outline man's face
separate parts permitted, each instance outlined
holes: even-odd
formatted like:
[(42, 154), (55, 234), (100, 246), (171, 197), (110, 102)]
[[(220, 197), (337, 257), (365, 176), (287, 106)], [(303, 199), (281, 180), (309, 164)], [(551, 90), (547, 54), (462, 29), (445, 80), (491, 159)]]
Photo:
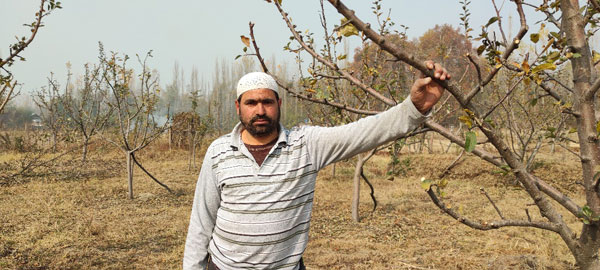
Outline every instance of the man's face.
[(279, 125), (281, 100), (278, 100), (274, 92), (269, 89), (256, 89), (245, 92), (242, 96), (240, 100), (236, 102), (236, 108), (241, 122), (245, 129), (254, 137), (265, 137), (277, 131)]

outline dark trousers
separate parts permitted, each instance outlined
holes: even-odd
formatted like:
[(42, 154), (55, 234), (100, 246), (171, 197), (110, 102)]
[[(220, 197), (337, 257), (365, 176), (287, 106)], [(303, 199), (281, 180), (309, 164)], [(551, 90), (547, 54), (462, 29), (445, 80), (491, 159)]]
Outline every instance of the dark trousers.
[[(219, 270), (219, 268), (215, 265), (209, 255), (208, 264), (206, 270)], [(300, 265), (300, 266), (299, 270), (306, 270), (306, 268), (303, 262), (303, 259), (301, 258), (299, 263)]]

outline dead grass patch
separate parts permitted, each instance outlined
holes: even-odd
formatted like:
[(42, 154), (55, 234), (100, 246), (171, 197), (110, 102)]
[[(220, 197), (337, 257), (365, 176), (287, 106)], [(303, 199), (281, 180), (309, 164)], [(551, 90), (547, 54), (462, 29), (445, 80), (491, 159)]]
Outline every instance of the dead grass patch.
[[(139, 160), (159, 179), (177, 192), (171, 195), (135, 168), (134, 200), (128, 200), (124, 168), (115, 167), (111, 176), (92, 176), (82, 181), (58, 181), (40, 177), (24, 183), (0, 187), (0, 269), (180, 269), (194, 189), (201, 160), (197, 161), (196, 169), (188, 170), (188, 152), (170, 149), (163, 147), (147, 149), (139, 154)], [(387, 156), (377, 155), (367, 163), (367, 175), (375, 186), (379, 207), (373, 213), (367, 186), (362, 186), (360, 213), (363, 221), (355, 224), (351, 219), (352, 167), (350, 163), (339, 163), (334, 178), (330, 167), (320, 173), (317, 183), (309, 245), (304, 257), (309, 269), (420, 269), (529, 269), (574, 269), (573, 260), (566, 247), (556, 235), (539, 230), (512, 228), (483, 232), (470, 229), (440, 212), (420, 187), (420, 176), (435, 177), (454, 159), (454, 154), (421, 154), (412, 156), (411, 167), (406, 176), (389, 181), (385, 175)], [(481, 220), (498, 219), (495, 211), (478, 189), (484, 187), (508, 217), (523, 218), (530, 199), (509, 177), (494, 173), (496, 168), (468, 155), (465, 161), (447, 176), (450, 182), (445, 200), (470, 217)], [(580, 190), (569, 181), (576, 181), (577, 164), (567, 165), (550, 160), (537, 169), (543, 179), (551, 181), (554, 174), (569, 175), (553, 181), (574, 197)], [(102, 154), (105, 161), (119, 164), (123, 159), (118, 151)], [(535, 208), (529, 208), (533, 218), (540, 218)], [(573, 228), (579, 228), (577, 220), (572, 219)]]

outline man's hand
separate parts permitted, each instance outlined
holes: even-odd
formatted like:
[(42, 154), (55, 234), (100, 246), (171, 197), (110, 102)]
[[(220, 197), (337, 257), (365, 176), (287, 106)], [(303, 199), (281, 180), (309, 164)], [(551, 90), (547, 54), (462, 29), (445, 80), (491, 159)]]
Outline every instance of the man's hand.
[[(438, 101), (441, 97), (445, 89), (437, 83), (430, 77), (426, 77), (422, 72), (420, 78), (416, 80), (412, 86), (410, 94), (411, 100), (417, 109), (424, 114), (428, 112)], [(435, 78), (443, 81), (451, 78), (450, 74), (441, 65), (431, 61), (424, 61), (427, 68), (434, 71), (434, 76)]]

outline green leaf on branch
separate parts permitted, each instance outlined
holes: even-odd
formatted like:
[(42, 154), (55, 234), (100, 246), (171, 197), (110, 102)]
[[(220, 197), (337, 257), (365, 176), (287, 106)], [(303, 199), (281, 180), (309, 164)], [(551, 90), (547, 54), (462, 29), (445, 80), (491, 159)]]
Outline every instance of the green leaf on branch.
[(496, 125), (494, 121), (490, 119), (485, 119), (484, 122), (488, 123), (492, 128), (496, 128)]
[(471, 118), (466, 115), (463, 115), (458, 118), (458, 119), (466, 125), (469, 129), (472, 128), (472, 122)]
[(486, 45), (482, 45), (478, 47), (477, 50), (477, 54), (480, 55), (484, 52), (487, 46)]
[(593, 62), (595, 63), (600, 61), (600, 53), (599, 53), (594, 50), (593, 53)]
[(421, 179), (421, 186), (425, 191), (429, 191), (431, 189), (432, 181), (429, 179), (425, 179), (423, 176)]
[(338, 35), (343, 35), (344, 37), (348, 37), (356, 35), (360, 34), (359, 33), (358, 29), (351, 23), (347, 23), (348, 20), (346, 18), (342, 18), (341, 21), (341, 25), (345, 25), (338, 30)]
[(538, 99), (537, 98), (533, 98), (530, 102), (529, 105), (533, 107), (534, 106), (537, 104)]
[(497, 17), (492, 17), (492, 19), (491, 17), (485, 26), (486, 27), (488, 27), (497, 21), (498, 21), (499, 18)]
[(530, 35), (530, 38), (533, 43), (537, 43), (538, 42), (540, 37), (539, 33), (534, 33)]
[(589, 206), (587, 205), (585, 205), (582, 209), (582, 213), (584, 217), (591, 218), (593, 216), (593, 212)]
[(448, 183), (448, 180), (444, 178), (444, 179), (441, 180), (438, 185), (439, 187), (439, 188), (443, 189), (443, 188), (447, 187)]
[(581, 218), (582, 222), (586, 225), (589, 225), (590, 224), (589, 220), (588, 220), (585, 218)]
[(547, 61), (548, 63), (552, 63), (559, 59), (560, 57), (560, 52), (558, 51), (554, 51), (550, 53), (547, 57)]
[(541, 64), (533, 68), (532, 67), (531, 73), (533, 74), (546, 70), (554, 70), (556, 69), (556, 65), (553, 63), (543, 63), (545, 64)]
[(465, 151), (470, 152), (471, 152), (474, 150), (477, 143), (476, 134), (474, 131), (467, 131), (465, 135)]

